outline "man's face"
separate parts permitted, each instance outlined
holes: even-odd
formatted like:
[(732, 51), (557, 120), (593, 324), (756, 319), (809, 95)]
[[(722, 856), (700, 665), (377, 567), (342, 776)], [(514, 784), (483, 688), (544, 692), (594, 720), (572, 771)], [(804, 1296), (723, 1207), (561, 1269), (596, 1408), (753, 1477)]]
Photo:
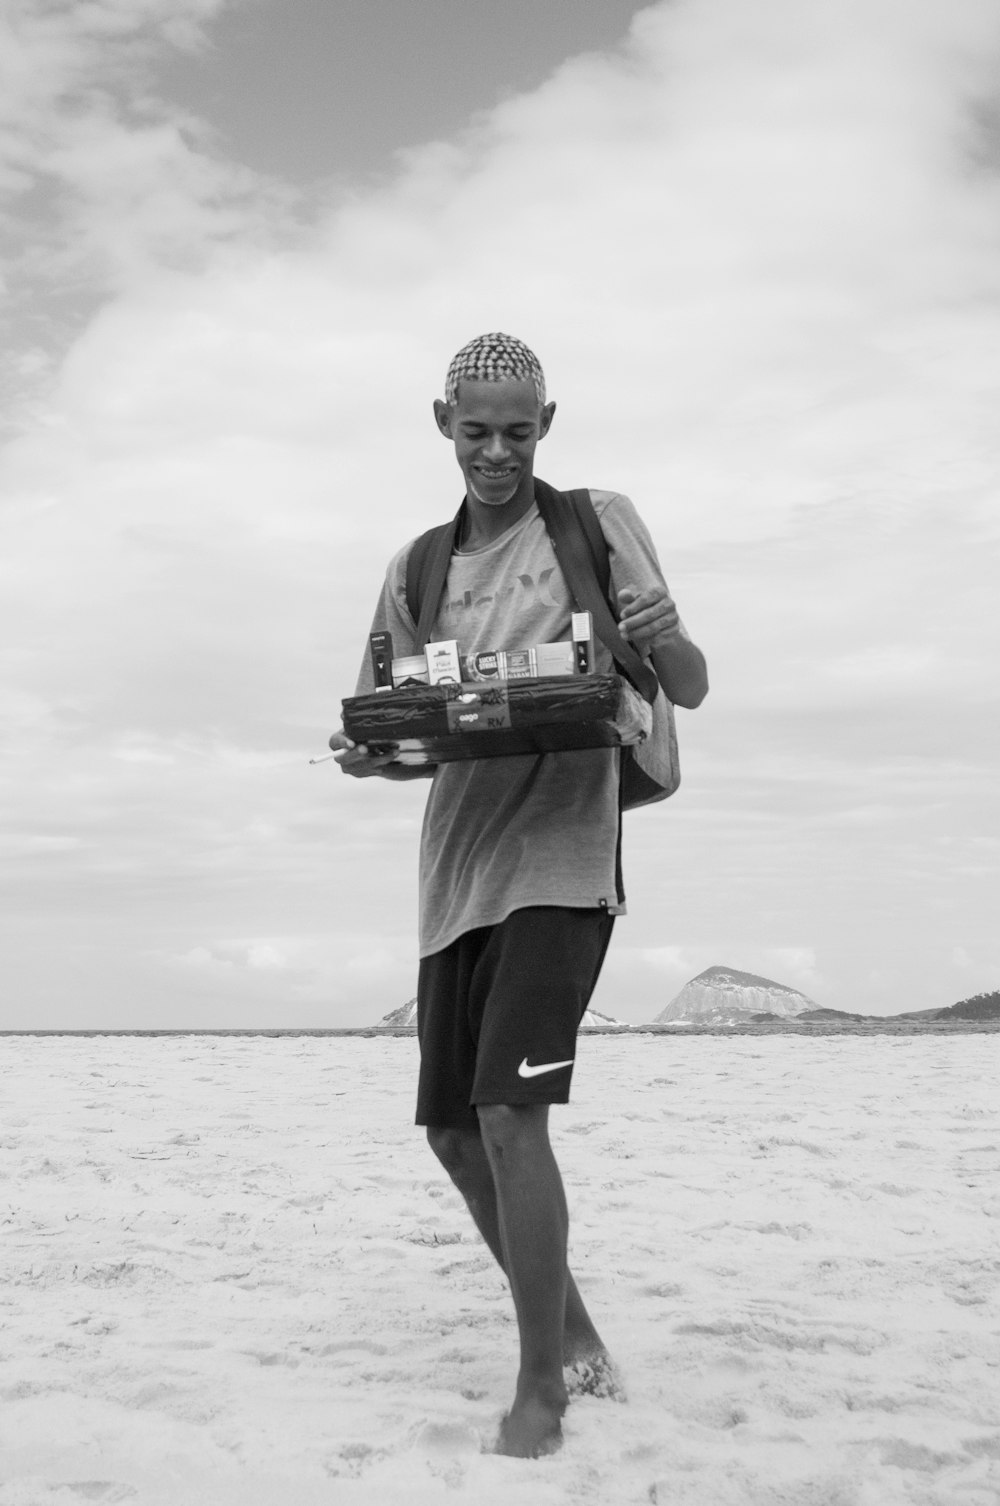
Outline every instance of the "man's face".
[(440, 431), (453, 442), (469, 495), (487, 507), (501, 507), (512, 501), (519, 493), (525, 498), (532, 496), (533, 458), (537, 442), (548, 432), (556, 404), (541, 405), (531, 380), (494, 382), (461, 380), (455, 404), (435, 403), (435, 414)]

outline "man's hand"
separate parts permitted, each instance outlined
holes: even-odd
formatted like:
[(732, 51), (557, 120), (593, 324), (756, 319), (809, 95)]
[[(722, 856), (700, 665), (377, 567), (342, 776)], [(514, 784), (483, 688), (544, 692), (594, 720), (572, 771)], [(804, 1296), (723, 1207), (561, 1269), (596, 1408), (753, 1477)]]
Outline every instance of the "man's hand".
[(382, 774), (394, 758), (394, 753), (382, 754), (371, 754), (365, 744), (356, 744), (348, 738), (341, 728), (330, 737), (329, 744), (336, 754), (335, 760), (340, 766), (343, 772), (361, 778)]
[(653, 649), (665, 646), (680, 635), (680, 625), (677, 610), (667, 588), (654, 586), (639, 593), (633, 586), (623, 586), (618, 593), (618, 603), (620, 614), (620, 632), (643, 657), (649, 655)]

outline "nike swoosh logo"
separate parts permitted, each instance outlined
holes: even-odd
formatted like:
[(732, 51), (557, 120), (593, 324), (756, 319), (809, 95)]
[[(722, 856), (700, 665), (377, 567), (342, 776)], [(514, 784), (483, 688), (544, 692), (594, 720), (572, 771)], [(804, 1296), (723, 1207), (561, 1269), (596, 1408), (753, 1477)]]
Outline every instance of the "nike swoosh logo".
[(530, 1078), (562, 1068), (573, 1064), (573, 1059), (551, 1063), (546, 1063), (529, 1067), (526, 1056), (518, 1068), (518, 1075), (523, 1078)]

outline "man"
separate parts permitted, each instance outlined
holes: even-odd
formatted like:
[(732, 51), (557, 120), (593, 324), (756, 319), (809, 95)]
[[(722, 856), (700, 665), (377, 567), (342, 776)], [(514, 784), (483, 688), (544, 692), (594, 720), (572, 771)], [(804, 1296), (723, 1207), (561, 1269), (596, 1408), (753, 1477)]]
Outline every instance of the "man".
[[(418, 1027), (421, 1055), (417, 1121), (466, 1202), (479, 1231), (509, 1279), (519, 1327), (520, 1364), (514, 1401), (501, 1425), (498, 1452), (530, 1458), (559, 1448), (569, 1380), (606, 1394), (614, 1390), (614, 1368), (567, 1268), (567, 1203), (548, 1137), (548, 1105), (568, 1102), (577, 1030), (600, 972), (615, 916), (623, 911), (617, 750), (603, 749), (447, 763), (430, 770), (403, 767), (350, 742), (341, 731), (330, 739), (345, 774), (400, 779), (433, 775), (421, 838)], [(537, 358), (521, 341), (495, 332), (469, 342), (449, 367), (445, 400), (433, 403), (438, 430), (452, 443), (467, 487), (462, 526), (431, 640), (456, 639), (463, 654), (569, 639), (572, 603), (534, 500), (534, 454), (555, 416)], [(704, 657), (687, 637), (659, 568), (651, 538), (626, 497), (596, 491), (591, 495), (606, 538), (623, 633), (651, 663), (673, 703), (696, 708), (708, 690)], [(372, 631), (391, 631), (395, 657), (420, 651), (404, 591), (408, 545), (391, 561)], [(357, 693), (374, 688), (366, 657)], [(610, 673), (611, 657), (599, 644), (596, 668)]]

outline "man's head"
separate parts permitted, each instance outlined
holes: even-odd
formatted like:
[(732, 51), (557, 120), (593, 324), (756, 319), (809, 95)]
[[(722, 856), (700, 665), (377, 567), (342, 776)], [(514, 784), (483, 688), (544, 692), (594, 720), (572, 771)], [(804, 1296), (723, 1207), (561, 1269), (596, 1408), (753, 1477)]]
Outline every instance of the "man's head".
[(516, 498), (529, 503), (533, 496), (533, 459), (536, 443), (549, 431), (556, 404), (546, 403), (544, 374), (536, 356), (520, 339), (495, 331), (472, 340), (452, 359), (446, 378), (445, 401), (434, 401), (435, 418), (442, 434), (454, 443), (469, 495), (485, 506), (504, 506)]
[(540, 407), (545, 405), (545, 378), (538, 359), (528, 346), (515, 337), (499, 332), (494, 332), (478, 336), (469, 342), (455, 355), (448, 369), (445, 386), (445, 402), (451, 406), (457, 403), (461, 380), (496, 382), (529, 380), (534, 384)]

